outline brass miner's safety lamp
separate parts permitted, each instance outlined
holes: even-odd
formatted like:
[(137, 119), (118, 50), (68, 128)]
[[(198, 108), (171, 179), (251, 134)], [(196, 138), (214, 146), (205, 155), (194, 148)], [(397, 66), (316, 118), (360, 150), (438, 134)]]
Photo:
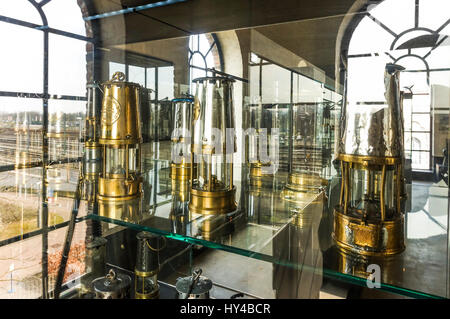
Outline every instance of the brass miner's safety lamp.
[(102, 173), (99, 179), (99, 201), (107, 201), (128, 200), (140, 196), (142, 187), (142, 179), (140, 175), (141, 165), (141, 159), (140, 144), (142, 143), (139, 108), (140, 98), (140, 88), (139, 84), (124, 82), (125, 76), (122, 72), (116, 72), (110, 81), (104, 83), (103, 88), (104, 94), (102, 103), (101, 118), (101, 129), (99, 142), (103, 147), (103, 158)]
[(338, 158), (341, 162), (342, 182), (339, 205), (334, 209), (334, 239), (339, 247), (351, 252), (363, 255), (379, 255), (383, 256), (396, 254), (401, 252), (405, 249), (404, 240), (404, 214), (402, 202), (405, 198), (404, 191), (403, 164), (403, 120), (399, 86), (399, 75), (403, 67), (392, 64), (387, 64), (385, 70), (385, 89), (386, 106), (370, 109), (366, 106), (356, 112), (347, 112), (341, 137)]
[(234, 128), (234, 114), (232, 97), (234, 80), (223, 77), (205, 77), (195, 79), (196, 87), (196, 94), (194, 103), (193, 116), (192, 167), (196, 166), (192, 171), (191, 197), (190, 198), (189, 209), (191, 213), (208, 214), (224, 214), (236, 210), (235, 194), (237, 190), (233, 184), (233, 156), (236, 151), (234, 136), (229, 134)]
[(181, 182), (190, 180), (191, 174), (191, 161), (190, 142), (190, 138), (192, 123), (192, 112), (193, 98), (188, 97), (173, 99), (172, 102), (172, 110), (173, 120), (171, 141), (172, 139), (172, 158), (170, 175), (172, 180), (176, 180)]

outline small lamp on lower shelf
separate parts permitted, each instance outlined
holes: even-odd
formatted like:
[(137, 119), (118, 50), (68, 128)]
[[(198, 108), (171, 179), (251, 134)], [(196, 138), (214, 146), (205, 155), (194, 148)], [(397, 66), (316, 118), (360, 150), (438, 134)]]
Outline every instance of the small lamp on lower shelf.
[(166, 239), (163, 237), (146, 232), (141, 232), (136, 235), (138, 241), (137, 252), (137, 259), (135, 269), (135, 299), (159, 299), (159, 285), (157, 281), (157, 276), (159, 272), (159, 253), (164, 247), (159, 248), (159, 242), (161, 238)]

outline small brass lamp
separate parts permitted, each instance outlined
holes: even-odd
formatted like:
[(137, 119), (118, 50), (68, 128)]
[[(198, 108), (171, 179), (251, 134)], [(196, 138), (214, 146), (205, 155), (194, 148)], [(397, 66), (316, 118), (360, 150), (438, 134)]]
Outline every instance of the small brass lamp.
[(86, 108), (85, 131), (84, 149), (83, 168), (83, 175), (85, 186), (85, 197), (88, 201), (90, 203), (95, 200), (98, 186), (98, 178), (101, 172), (102, 158), (102, 147), (99, 143), (100, 123), (99, 119), (101, 107), (101, 92), (98, 83), (87, 83), (87, 101)]
[[(159, 285), (157, 280), (157, 276), (159, 272), (159, 251), (165, 248), (165, 238), (163, 237), (146, 232), (141, 232), (136, 235), (138, 241), (137, 252), (137, 257), (135, 269), (135, 299), (159, 299)], [(159, 242), (161, 238), (164, 240), (162, 247), (159, 247)]]
[(141, 166), (141, 153), (140, 146), (142, 142), (139, 107), (140, 103), (140, 85), (124, 81), (125, 75), (120, 72), (116, 72), (110, 81), (104, 83), (103, 88), (104, 94), (102, 104), (99, 144), (103, 146), (103, 157), (102, 172), (99, 179), (99, 184), (98, 195), (99, 201), (119, 201), (132, 199), (140, 196), (142, 188), (142, 177), (140, 176)]

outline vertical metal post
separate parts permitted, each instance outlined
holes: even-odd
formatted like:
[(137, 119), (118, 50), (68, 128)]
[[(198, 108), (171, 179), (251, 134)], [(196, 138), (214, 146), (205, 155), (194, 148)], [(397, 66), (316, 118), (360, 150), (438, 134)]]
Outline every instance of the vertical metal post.
[(385, 221), (386, 217), (386, 213), (385, 196), (386, 175), (386, 165), (383, 164), (382, 169), (381, 181), (380, 186), (380, 200), (381, 216), (381, 220), (384, 221)]
[[(230, 179), (229, 183), (230, 183), (229, 187), (230, 191), (233, 187), (233, 161), (231, 160), (230, 163), (229, 162), (230, 168)], [(225, 161), (227, 160), (225, 155)], [(232, 160), (232, 156), (234, 155), (231, 155), (231, 158)]]
[(106, 176), (106, 157), (107, 153), (106, 150), (106, 145), (103, 145), (103, 158), (102, 177), (105, 178)]
[[(207, 172), (208, 180), (208, 191), (212, 191), (212, 154), (208, 154)], [(203, 153), (202, 154), (203, 156)]]
[(152, 190), (153, 188), (153, 201), (154, 207), (156, 210), (157, 202), (158, 178), (158, 169), (159, 163), (157, 159), (159, 159), (159, 138), (158, 134), (159, 108), (158, 93), (159, 89), (158, 84), (158, 67), (155, 67), (155, 104), (154, 127), (154, 139), (153, 143), (154, 147), (154, 157), (153, 161), (154, 165), (153, 166), (154, 174), (153, 179), (154, 177), (153, 185)]
[(141, 152), (141, 146), (138, 144), (136, 148), (136, 153), (138, 164), (138, 173), (140, 174), (142, 171), (142, 165), (141, 161), (142, 163)]
[(61, 257), (60, 266), (58, 270), (54, 291), (54, 298), (59, 299), (62, 287), (64, 277), (69, 256), (71, 246), (76, 224), (76, 219), (78, 214), (78, 210), (80, 201), (82, 184), (83, 182), (81, 172), (80, 172), (76, 190), (70, 219), (64, 243), (63, 252)]
[(288, 146), (288, 170), (289, 174), (292, 174), (292, 170), (293, 166), (292, 167), (293, 157), (293, 127), (294, 123), (293, 116), (293, 106), (294, 102), (293, 97), (293, 78), (294, 74), (295, 73), (291, 72), (290, 85), (290, 94), (289, 115), (289, 121), (288, 126), (289, 130), (288, 135), (289, 135)]
[[(450, 294), (450, 237), (448, 231), (447, 232), (447, 278), (446, 276), (447, 281), (446, 286), (447, 288), (446, 293), (446, 297), (449, 298)], [(450, 200), (448, 200), (447, 213), (447, 230), (449, 229), (450, 221)], [(450, 188), (448, 188), (448, 198), (450, 198)], [(450, 158), (448, 154), (447, 152), (447, 164)], [(407, 218), (408, 214), (407, 213), (405, 218)], [(405, 222), (407, 223), (407, 219)]]
[(46, 182), (48, 161), (48, 138), (47, 134), (48, 128), (48, 59), (49, 37), (48, 31), (44, 31), (44, 61), (43, 65), (44, 69), (43, 76), (43, 93), (44, 95), (43, 102), (42, 145), (42, 185), (41, 202), (42, 206), (41, 213), (42, 217), (41, 221), (42, 233), (42, 299), (49, 299), (48, 290), (48, 217), (48, 203)]
[(129, 146), (130, 145), (126, 144), (125, 149), (125, 175), (127, 181), (129, 177)]
[(344, 163), (341, 159), (340, 161), (341, 173), (341, 182), (340, 199), (340, 206), (342, 206), (343, 202), (344, 191), (345, 181), (345, 176)]
[(345, 177), (344, 186), (345, 190), (344, 207), (344, 214), (347, 214), (349, 198), (349, 192), (350, 184), (349, 186), (350, 181), (349, 172), (350, 167), (348, 166), (351, 165), (347, 162), (344, 162), (344, 173)]
[(401, 197), (403, 192), (402, 189), (402, 182), (403, 176), (402, 172), (403, 168), (403, 166), (400, 162), (400, 164), (397, 164), (394, 170), (395, 173), (396, 171), (396, 199), (397, 213), (401, 213)]

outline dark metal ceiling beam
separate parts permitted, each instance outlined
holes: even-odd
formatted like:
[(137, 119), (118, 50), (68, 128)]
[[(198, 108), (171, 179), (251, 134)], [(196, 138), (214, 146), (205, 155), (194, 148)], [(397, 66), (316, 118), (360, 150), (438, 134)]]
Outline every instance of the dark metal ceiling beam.
[(118, 15), (122, 15), (141, 11), (151, 9), (151, 8), (162, 7), (189, 1), (190, 0), (163, 0), (165, 1), (161, 1), (144, 5), (133, 7), (131, 7), (120, 10), (109, 12), (104, 13), (86, 17), (82, 18), (86, 21), (88, 21), (105, 18)]

